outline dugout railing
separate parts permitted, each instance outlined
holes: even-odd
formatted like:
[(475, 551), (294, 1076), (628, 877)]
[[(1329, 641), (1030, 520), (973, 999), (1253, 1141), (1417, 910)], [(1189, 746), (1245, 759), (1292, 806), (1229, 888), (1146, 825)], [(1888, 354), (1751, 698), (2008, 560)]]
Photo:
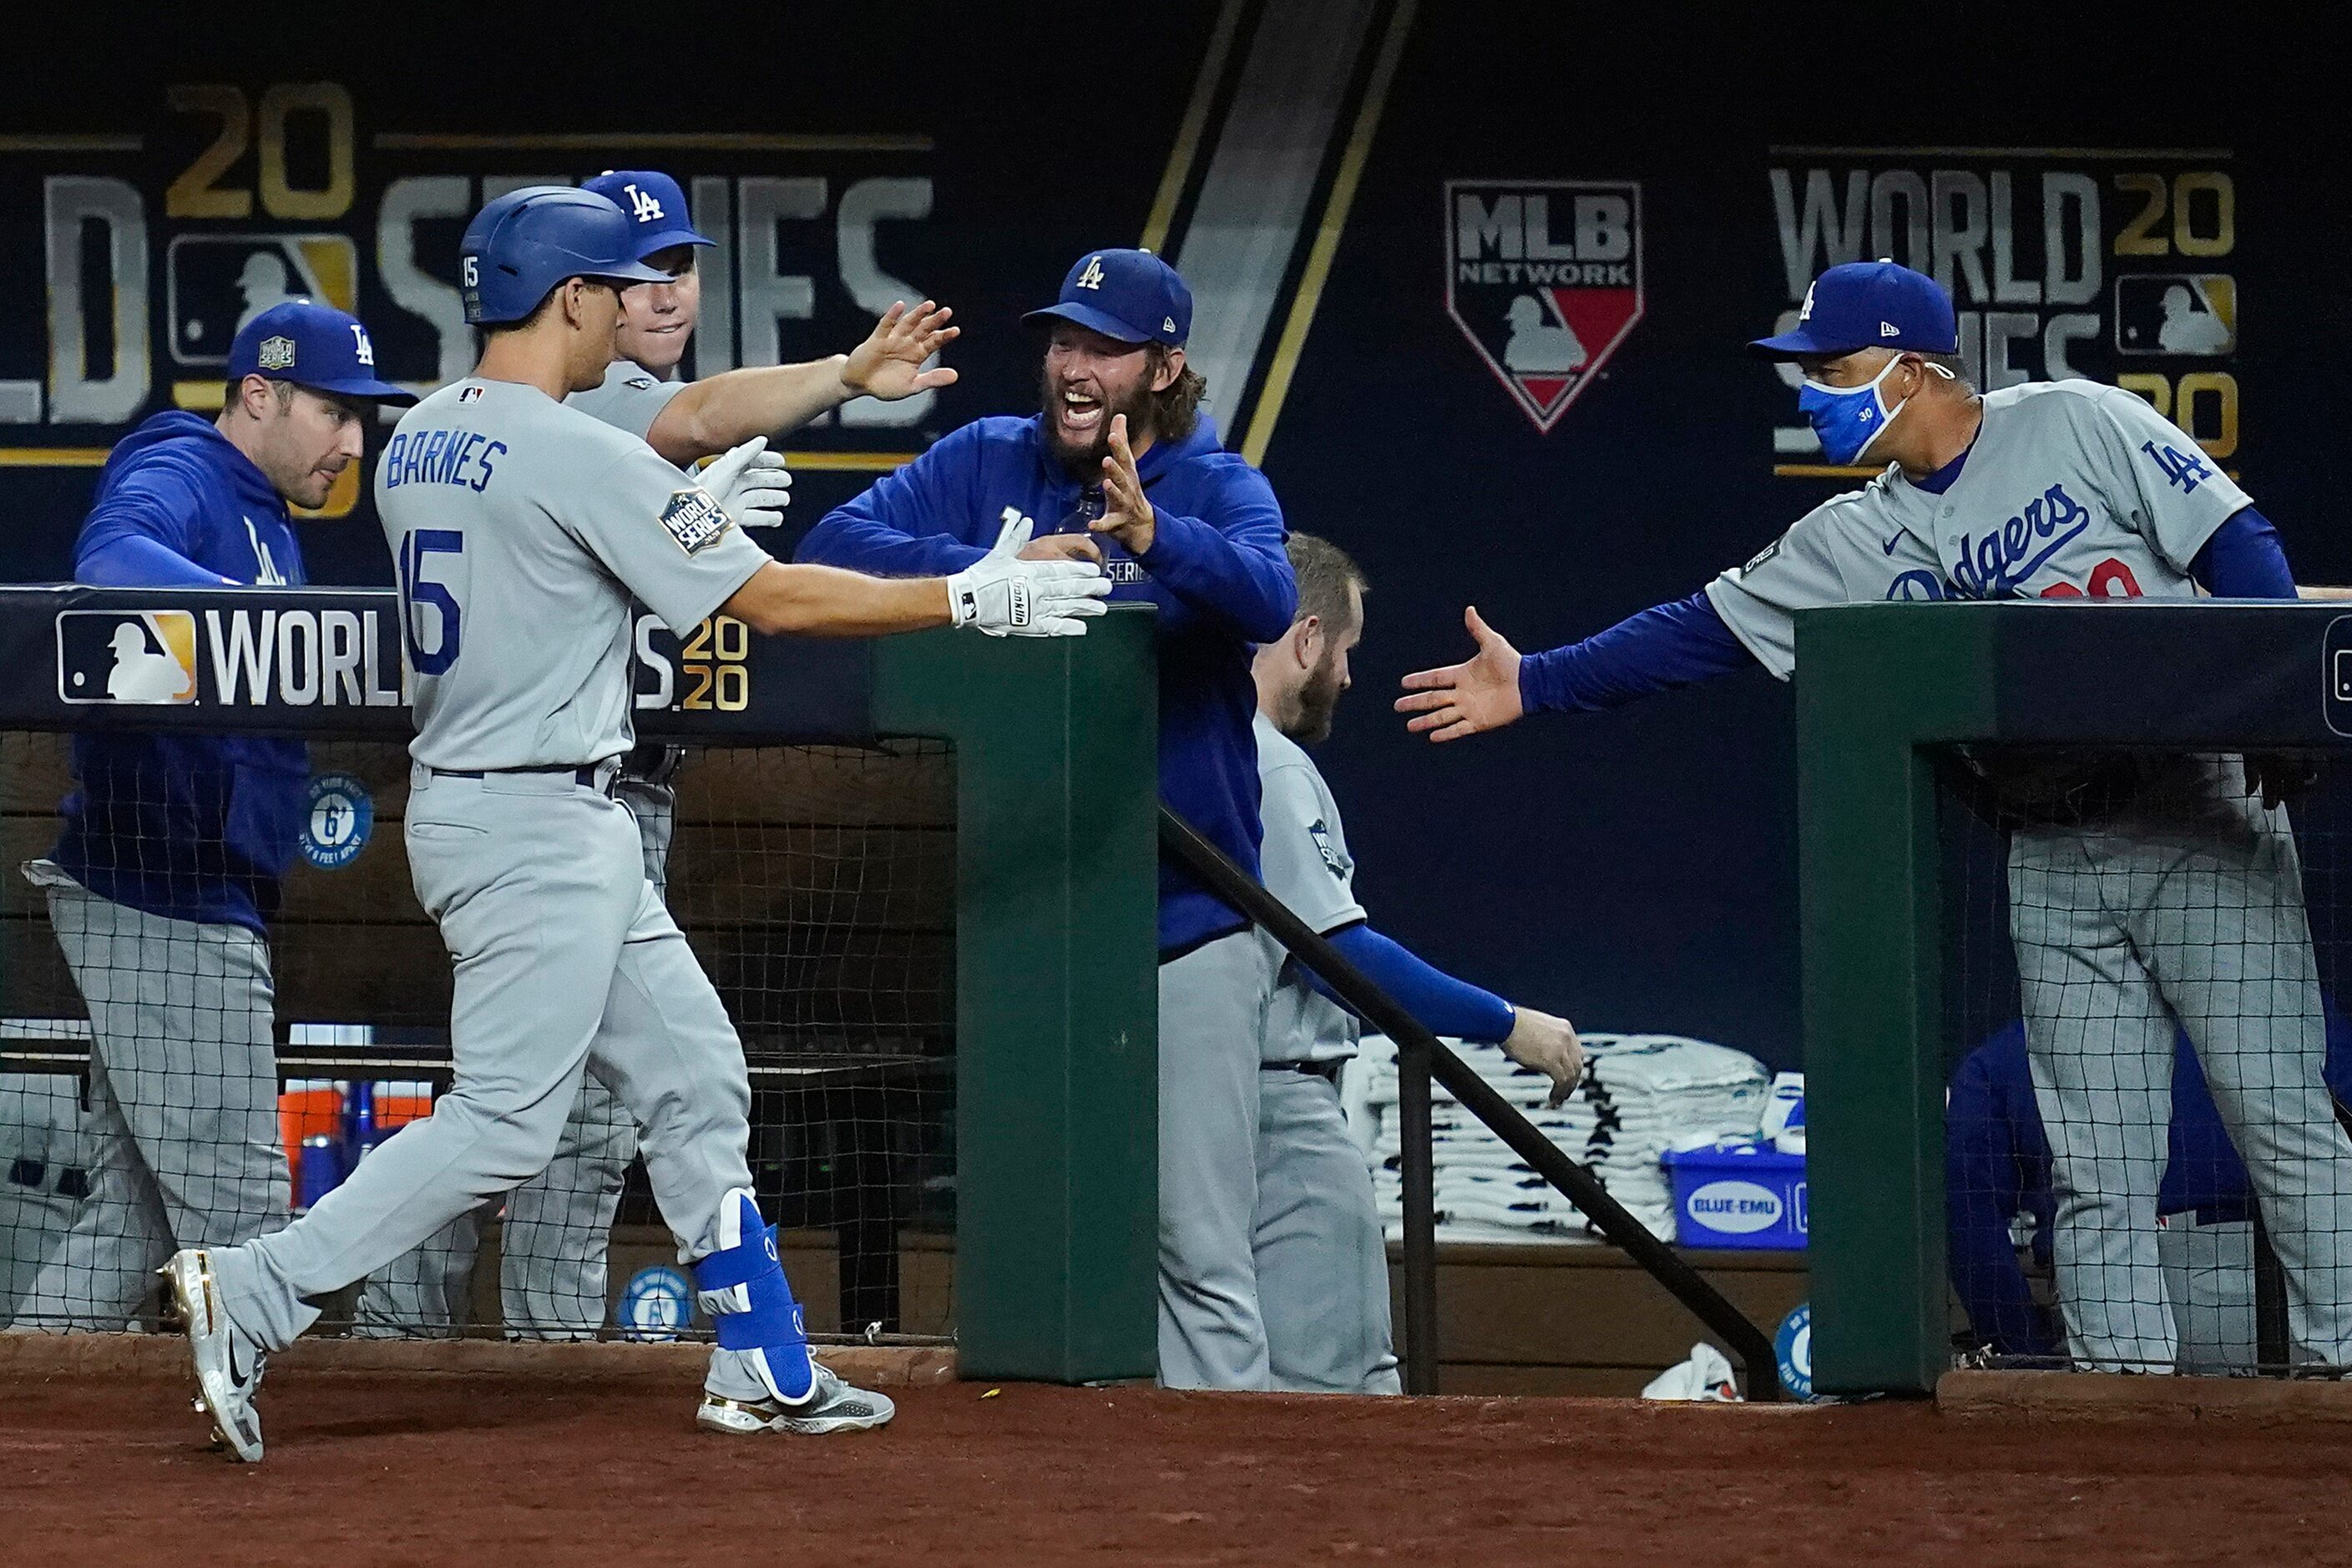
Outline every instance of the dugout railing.
[[(2000, 859), (2022, 822), (2046, 822), (2053, 805), (2095, 837), (2101, 810), (2133, 810), (2132, 788), (2105, 805), (2064, 799), (2071, 757), (2084, 778), (2145, 780), (2181, 763), (2228, 767), (2252, 752), (2259, 770), (2295, 786), (2286, 804), (2301, 868), (2279, 902), (2309, 920), (2322, 997), (2331, 997), (2342, 965), (2344, 761), (2352, 755), (2352, 615), (2332, 603), (1892, 603), (1803, 612), (1797, 619), (1796, 727), (1801, 849), (1804, 1038), (1810, 1136), (1813, 1386), (1835, 1394), (1928, 1394), (1979, 1331), (1958, 1337), (1948, 1237), (1957, 1224), (1947, 1181), (1947, 1096), (1954, 1064), (2000, 1005), (2018, 1005), (2011, 923), (2048, 889), (2011, 889)], [(2257, 1217), (2249, 1289), (2260, 1350), (2241, 1371), (2285, 1369), (2283, 1290)], [(2242, 963), (2243, 913), (2218, 899), (2197, 915), (2219, 964)], [(2046, 798), (2009, 820), (1974, 798), (2022, 771)], [(2233, 1049), (2260, 1052), (2265, 1032), (2309, 1026), (2284, 1013), (2235, 1020)], [(2316, 1138), (2333, 1137), (2341, 1104), (2313, 1114)], [(2175, 836), (2170, 853), (2197, 856), (2195, 835)], [(2329, 1036), (2340, 1035), (2340, 1012), (2327, 1000)]]
[[(791, 744), (875, 751), (909, 737), (944, 742), (952, 754), (952, 992), (954, 1335), (963, 1373), (1076, 1383), (1152, 1376), (1156, 1367), (1155, 678), (1151, 611), (1120, 606), (1071, 641), (989, 640), (942, 632), (846, 643), (752, 637), (739, 623), (710, 623), (682, 644), (646, 616), (637, 627), (639, 736), (727, 752)], [(257, 589), (231, 591), (0, 588), (0, 741), (102, 729), (401, 744), (413, 733), (401, 683), (399, 605), (391, 592)], [(446, 1078), (446, 1047), (289, 1040), (282, 993), (278, 1036), (280, 1076)], [(875, 1065), (772, 1051), (745, 1028), (756, 1090), (879, 1083)], [(36, 1038), (18, 1022), (0, 1044), (0, 1073), (78, 1071), (89, 1049), (65, 1026)], [(115, 648), (174, 661), (184, 680), (109, 692)], [(0, 1016), (16, 1016), (9, 973), (0, 972)], [(724, 847), (698, 867), (707, 878), (727, 873)], [(40, 849), (26, 824), (9, 847)]]
[(1439, 1365), (1432, 1084), (1435, 1081), (1557, 1191), (1573, 1202), (1602, 1236), (1623, 1251), (1739, 1357), (1750, 1400), (1769, 1401), (1780, 1398), (1778, 1363), (1769, 1337), (1675, 1250), (1614, 1199), (1597, 1177), (1560, 1149), (1455, 1054), (1328, 942), (1164, 803), (1159, 812), (1161, 847), (1259, 925), (1297, 961), (1320, 975), (1357, 1015), (1390, 1037), (1398, 1047), (1400, 1143), (1402, 1208), (1403, 1385), (1409, 1394), (1435, 1394)]

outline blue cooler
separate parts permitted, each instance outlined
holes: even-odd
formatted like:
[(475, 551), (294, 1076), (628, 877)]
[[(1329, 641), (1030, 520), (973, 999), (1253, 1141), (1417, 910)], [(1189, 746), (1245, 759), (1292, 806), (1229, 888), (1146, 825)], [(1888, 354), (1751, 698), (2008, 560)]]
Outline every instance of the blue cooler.
[(1809, 1223), (1804, 1155), (1782, 1153), (1768, 1145), (1741, 1142), (1730, 1145), (1666, 1152), (1661, 1157), (1670, 1177), (1677, 1225), (1676, 1244), (1694, 1248), (1801, 1249), (1807, 1247)]

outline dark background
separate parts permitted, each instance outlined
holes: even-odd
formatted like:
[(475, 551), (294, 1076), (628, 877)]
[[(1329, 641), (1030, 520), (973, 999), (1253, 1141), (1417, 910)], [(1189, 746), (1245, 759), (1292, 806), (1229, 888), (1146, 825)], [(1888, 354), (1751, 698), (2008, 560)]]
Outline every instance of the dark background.
[[(1294, 523), (1342, 542), (1374, 584), (1355, 693), (1322, 760), (1344, 808), (1375, 921), (1445, 967), (1596, 1028), (1695, 1032), (1794, 1066), (1799, 1026), (1789, 693), (1758, 671), (1603, 716), (1550, 719), (1439, 750), (1408, 738), (1385, 707), (1402, 672), (1461, 657), (1465, 602), (1528, 650), (1585, 636), (1746, 559), (1837, 483), (1773, 477), (1772, 427), (1790, 418), (1787, 389), (1738, 350), (1787, 304), (1768, 179), (1774, 145), (2230, 149), (2238, 247), (2209, 266), (2239, 280), (2242, 445), (2228, 461), (2278, 526), (2304, 581), (2352, 581), (2352, 549), (2333, 501), (2347, 325), (2340, 114), (2315, 110), (2294, 63), (2311, 41), (2247, 21), (2211, 28), (2158, 7), (1868, 9), (1725, 27), (1709, 9), (1423, 5), (1265, 467)], [(202, 139), (164, 109), (167, 81), (341, 80), (359, 100), (362, 196), (404, 172), (592, 174), (612, 161), (596, 153), (525, 160), (370, 152), (373, 131), (645, 129), (924, 132), (937, 142), (925, 155), (700, 156), (668, 163), (680, 174), (919, 173), (935, 182), (933, 217), (885, 231), (884, 266), (956, 305), (971, 331), (950, 357), (964, 374), (918, 432), (813, 432), (794, 447), (913, 447), (972, 416), (1034, 408), (1034, 345), (1016, 323), (1080, 251), (1139, 235), (1216, 8), (1085, 8), (973, 5), (779, 6), (592, 21), (587, 12), (313, 14), (295, 31), (221, 14), (158, 37), (135, 12), (37, 25), (0, 118), (0, 132), (143, 130), (150, 152), (135, 161), (0, 155), (0, 376), (37, 376), (45, 358), (40, 176), (139, 165), (161, 295), (163, 188)], [(1549, 435), (1518, 411), (1445, 313), (1440, 188), (1456, 178), (1639, 180), (1643, 191), (1645, 317)], [(94, 469), (0, 467), (0, 577), (62, 577)], [(364, 515), (308, 531), (316, 580), (387, 582), (382, 542)], [(373, 226), (354, 213), (363, 293), (388, 374), (429, 377), (431, 358), (372, 276)], [(817, 315), (791, 355), (845, 349), (863, 330), (856, 306), (820, 275)], [(824, 471), (800, 478), (795, 521), (804, 526), (867, 478)], [(0, 443), (109, 445), (117, 428), (0, 427)], [(456, 224), (425, 240), (427, 251), (454, 273)]]

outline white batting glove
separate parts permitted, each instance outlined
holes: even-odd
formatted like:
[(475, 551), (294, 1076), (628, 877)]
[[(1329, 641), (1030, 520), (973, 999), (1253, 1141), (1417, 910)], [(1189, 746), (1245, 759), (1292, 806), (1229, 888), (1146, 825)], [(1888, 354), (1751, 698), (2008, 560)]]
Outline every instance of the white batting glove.
[(764, 528), (781, 525), (783, 509), (789, 505), (791, 479), (782, 454), (766, 451), (767, 437), (758, 437), (740, 444), (709, 463), (697, 478), (703, 489), (718, 500), (726, 511), (745, 528)]
[(1084, 620), (1102, 615), (1111, 585), (1097, 563), (1082, 560), (1028, 562), (1017, 558), (1029, 541), (1034, 525), (1027, 519), (1007, 523), (989, 553), (971, 567), (947, 579), (953, 626), (970, 626), (992, 637), (1076, 637), (1085, 633)]

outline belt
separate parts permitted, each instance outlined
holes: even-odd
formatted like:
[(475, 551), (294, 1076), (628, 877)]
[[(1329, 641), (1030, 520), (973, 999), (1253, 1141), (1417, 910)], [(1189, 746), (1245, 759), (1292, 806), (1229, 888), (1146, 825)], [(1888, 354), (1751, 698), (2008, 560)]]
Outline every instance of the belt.
[(599, 787), (598, 774), (602, 770), (602, 763), (570, 767), (560, 765), (490, 770), (451, 770), (434, 768), (428, 769), (436, 777), (481, 780), (487, 775), (508, 774), (551, 775), (569, 774), (579, 786), (594, 789)]
[(1323, 1060), (1296, 1060), (1261, 1063), (1263, 1071), (1287, 1071), (1319, 1078), (1336, 1085), (1346, 1058), (1331, 1058)]

